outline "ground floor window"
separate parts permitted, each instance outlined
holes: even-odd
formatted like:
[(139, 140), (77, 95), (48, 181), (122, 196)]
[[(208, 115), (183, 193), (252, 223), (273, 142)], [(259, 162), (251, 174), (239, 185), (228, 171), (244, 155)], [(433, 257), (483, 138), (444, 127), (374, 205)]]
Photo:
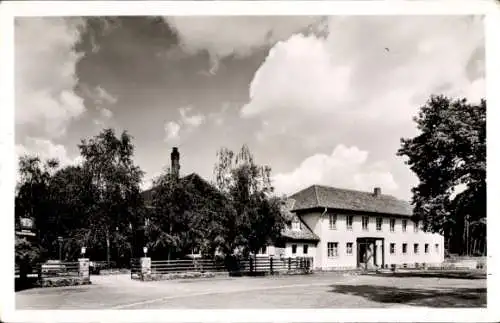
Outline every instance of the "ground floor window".
[(402, 253), (405, 254), (407, 253), (407, 245), (408, 244), (404, 243), (402, 245)]
[(259, 253), (262, 254), (267, 254), (267, 246), (263, 246), (260, 250)]
[(351, 255), (353, 252), (353, 244), (352, 242), (348, 242), (347, 244), (346, 242), (346, 254)]
[(414, 245), (414, 254), (418, 254), (419, 252), (419, 245), (420, 244), (416, 243)]
[(390, 254), (395, 254), (395, 243), (390, 243)]
[(304, 245), (303, 246), (303, 254), (308, 254), (308, 245), (306, 244)]
[(436, 253), (439, 253), (439, 244), (435, 244), (435, 249)]
[(292, 246), (292, 254), (296, 254), (297, 252), (297, 246), (298, 245), (294, 244)]
[(328, 257), (334, 257), (338, 256), (338, 243), (336, 242), (328, 242), (327, 247), (327, 251)]
[(424, 246), (424, 252), (427, 254), (429, 251), (429, 244), (426, 243)]

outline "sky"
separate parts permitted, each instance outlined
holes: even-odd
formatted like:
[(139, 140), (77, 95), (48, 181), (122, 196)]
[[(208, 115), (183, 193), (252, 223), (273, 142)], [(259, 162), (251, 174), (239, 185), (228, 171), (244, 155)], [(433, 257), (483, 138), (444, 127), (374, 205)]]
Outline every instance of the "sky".
[(211, 17), (177, 16), (168, 17), (58, 18), (17, 18), (15, 25), (15, 137), (17, 154), (36, 154), (42, 158), (56, 157), (65, 165), (80, 163), (78, 143), (108, 127), (131, 133), (135, 147), (134, 161), (145, 173), (143, 188), (149, 187), (152, 179), (169, 166), (171, 147), (178, 147), (181, 155), (181, 174), (195, 172), (212, 181), (217, 151), (223, 146), (237, 151), (243, 144), (249, 145), (257, 163), (271, 166), (274, 186), (278, 194), (290, 194), (314, 184), (369, 191), (378, 186), (384, 193), (408, 200), (418, 180), (396, 153), (401, 140), (418, 134), (412, 118), (432, 94), (442, 94), (477, 102), (485, 96), (484, 34), (482, 17), (468, 16), (251, 16), (229, 16)]

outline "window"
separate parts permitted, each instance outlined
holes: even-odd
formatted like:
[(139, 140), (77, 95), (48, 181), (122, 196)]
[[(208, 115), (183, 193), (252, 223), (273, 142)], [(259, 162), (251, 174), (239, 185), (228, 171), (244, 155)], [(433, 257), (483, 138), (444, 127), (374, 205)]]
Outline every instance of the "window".
[(407, 226), (407, 220), (402, 220), (402, 232), (406, 232)]
[(419, 231), (419, 223), (418, 221), (414, 221), (414, 231), (415, 233)]
[(338, 243), (336, 242), (328, 242), (327, 247), (328, 258), (329, 257), (337, 257), (338, 255)]
[(395, 254), (395, 243), (390, 243), (390, 254)]
[(369, 217), (367, 216), (363, 216), (362, 219), (362, 228), (364, 231), (368, 231), (368, 229)]
[(382, 221), (383, 221), (381, 217), (377, 217), (376, 220), (376, 229), (377, 231), (381, 231), (382, 229)]
[(402, 245), (402, 253), (405, 254), (407, 253), (407, 245), (408, 244), (404, 243)]
[(439, 253), (439, 244), (435, 244), (435, 252), (438, 253)]
[(390, 219), (390, 231), (393, 232), (395, 231), (395, 219)]
[(429, 245), (427, 242), (424, 246), (424, 252), (427, 254), (429, 251)]
[(332, 230), (336, 230), (336, 226), (337, 216), (336, 214), (330, 214), (329, 217), (329, 228)]
[(348, 230), (352, 230), (353, 216), (349, 216), (351, 215), (347, 216), (346, 217), (346, 225)]
[(346, 254), (351, 255), (353, 251), (352, 248), (353, 250), (353, 244), (352, 242), (348, 242), (347, 244), (346, 242)]
[(304, 245), (303, 246), (303, 254), (308, 254), (308, 245), (306, 244)]
[(299, 219), (294, 219), (292, 223), (292, 230), (298, 231), (301, 230), (301, 225), (299, 224), (301, 224)]
[(262, 254), (267, 254), (267, 246), (263, 246), (260, 250), (259, 253)]
[(418, 254), (419, 252), (419, 244), (415, 243), (414, 246), (414, 254)]
[(294, 244), (292, 246), (292, 254), (296, 254), (297, 252), (297, 246), (298, 245)]

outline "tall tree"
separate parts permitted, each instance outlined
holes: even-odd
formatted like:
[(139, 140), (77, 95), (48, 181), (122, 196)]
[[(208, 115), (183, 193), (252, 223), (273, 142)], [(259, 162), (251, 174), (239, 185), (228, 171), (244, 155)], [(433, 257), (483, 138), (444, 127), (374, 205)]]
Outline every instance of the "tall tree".
[(253, 155), (245, 144), (237, 154), (226, 148), (222, 148), (217, 155), (219, 159), (215, 166), (214, 171), (217, 186), (224, 195), (231, 210), (227, 210), (220, 220), (224, 228), (221, 234), (222, 248), (226, 255), (231, 255), (236, 248), (241, 248), (244, 254), (251, 252), (256, 253), (260, 248), (276, 239), (280, 234), (284, 226), (284, 219), (281, 213), (279, 200), (271, 196), (273, 189), (271, 182), (271, 170), (269, 166), (255, 164)]
[(50, 159), (43, 162), (40, 158), (26, 155), (19, 158), (19, 175), (20, 179), (17, 185), (15, 201), (15, 216), (17, 223), (21, 217), (29, 217), (34, 221), (37, 231), (37, 236), (40, 247), (45, 256), (54, 254), (57, 233), (52, 228), (56, 223), (56, 219), (53, 212), (53, 199), (49, 187), (51, 178), (58, 165), (57, 160)]
[(125, 131), (117, 138), (113, 129), (104, 129), (100, 134), (88, 140), (82, 140), (79, 146), (81, 154), (84, 160), (82, 169), (89, 176), (93, 191), (94, 209), (89, 215), (87, 228), (90, 246), (99, 249), (105, 244), (107, 261), (111, 261), (111, 248), (113, 244), (116, 258), (122, 258), (130, 255), (132, 248), (131, 244), (133, 228), (139, 225), (143, 205), (139, 187), (143, 173), (133, 162), (134, 147), (132, 143), (132, 137)]
[[(420, 134), (413, 138), (401, 139), (401, 146), (396, 155), (408, 157), (406, 163), (419, 179), (419, 185), (412, 189), (415, 219), (422, 220), (426, 230), (443, 233), (448, 242), (449, 252), (462, 254), (467, 253), (474, 241), (478, 241), (484, 245), (486, 228), (486, 101), (482, 100), (480, 104), (471, 104), (465, 99), (453, 99), (443, 96), (431, 96), (427, 103), (421, 107), (419, 114), (414, 119)], [(458, 187), (466, 188), (460, 192), (456, 191)], [(475, 236), (469, 239), (472, 232)]]

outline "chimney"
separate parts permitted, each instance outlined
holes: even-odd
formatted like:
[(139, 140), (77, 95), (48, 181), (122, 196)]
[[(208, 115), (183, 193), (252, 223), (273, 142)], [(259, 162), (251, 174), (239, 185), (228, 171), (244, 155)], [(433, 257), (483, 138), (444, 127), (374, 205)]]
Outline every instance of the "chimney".
[(373, 193), (374, 196), (377, 197), (381, 195), (381, 188), (379, 187), (375, 187)]
[(179, 177), (180, 165), (180, 155), (177, 147), (173, 147), (171, 154), (171, 174), (175, 177), (173, 178), (177, 178)]

